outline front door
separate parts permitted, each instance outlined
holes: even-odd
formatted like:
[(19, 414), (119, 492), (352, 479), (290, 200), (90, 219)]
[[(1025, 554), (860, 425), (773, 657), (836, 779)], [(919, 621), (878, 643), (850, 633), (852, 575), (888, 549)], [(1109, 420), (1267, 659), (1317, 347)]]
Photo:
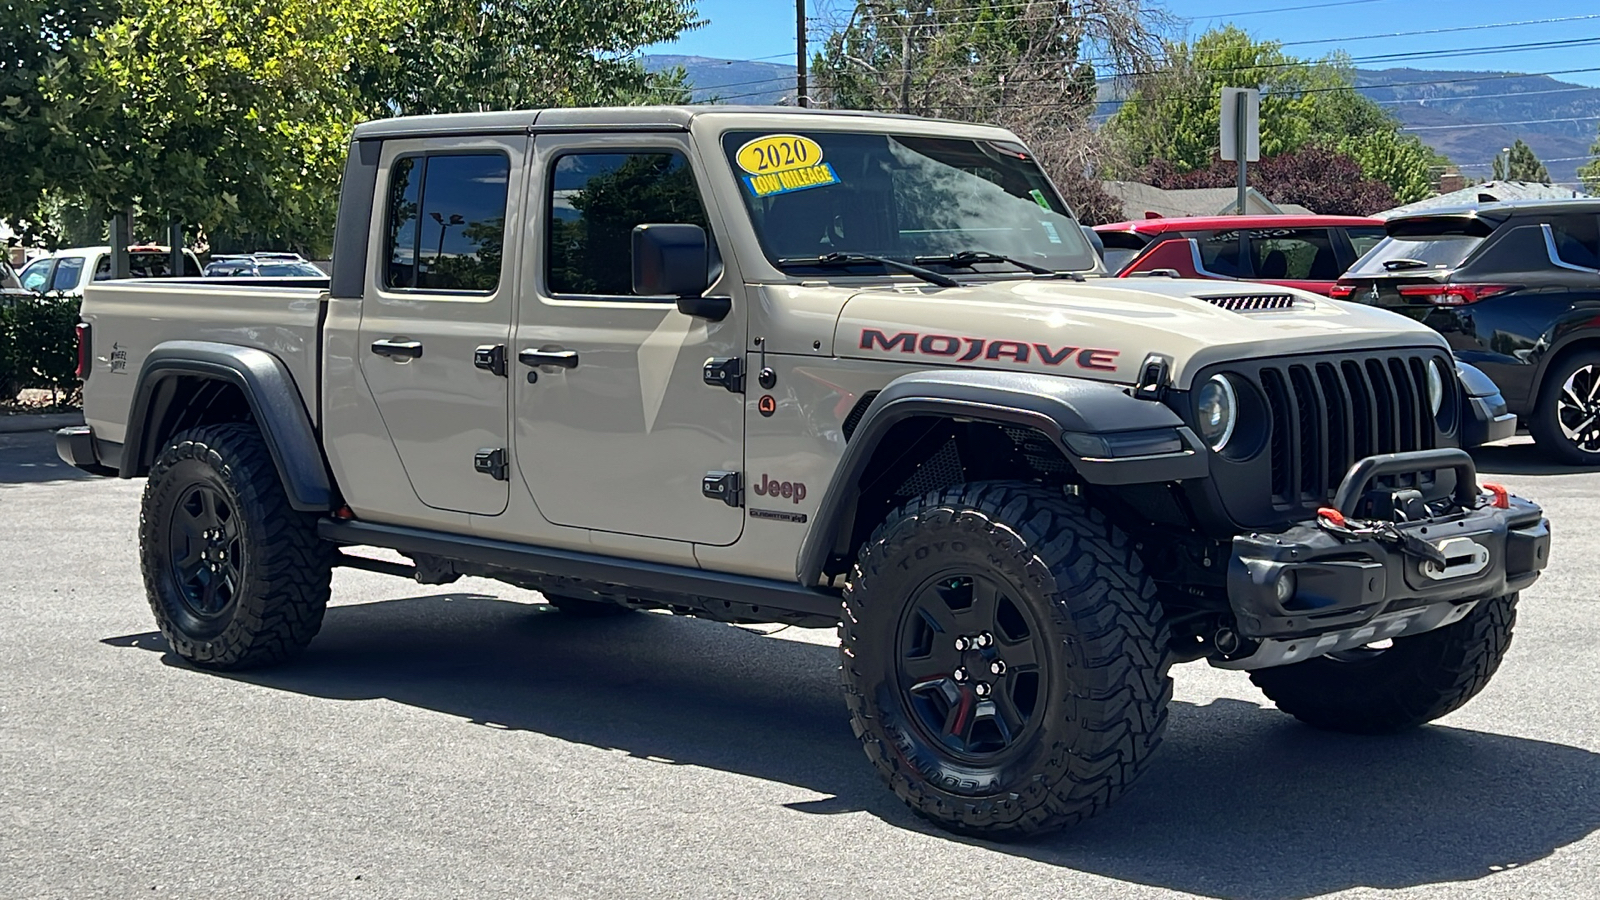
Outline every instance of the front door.
[(607, 532), (721, 545), (736, 542), (742, 530), (743, 510), (704, 496), (701, 485), (708, 472), (741, 469), (744, 395), (705, 384), (702, 368), (709, 358), (742, 355), (746, 312), (737, 298), (730, 316), (717, 323), (679, 313), (671, 298), (645, 298), (631, 294), (631, 230), (645, 223), (690, 223), (716, 232), (702, 199), (703, 174), (694, 170), (685, 135), (541, 136), (535, 138), (535, 170), (541, 174), (528, 192), (537, 222), (528, 247), (512, 353), (516, 460), (539, 512), (552, 523)]
[(515, 271), (503, 252), (503, 235), (516, 233), (519, 217), (509, 199), (520, 191), (528, 139), (522, 135), (384, 142), (375, 208), (374, 271), (363, 305), (359, 347), (360, 368), (417, 497), (428, 507), (493, 516), (506, 510), (509, 493), (506, 369), (494, 367), (495, 348), (507, 345), (515, 295)]

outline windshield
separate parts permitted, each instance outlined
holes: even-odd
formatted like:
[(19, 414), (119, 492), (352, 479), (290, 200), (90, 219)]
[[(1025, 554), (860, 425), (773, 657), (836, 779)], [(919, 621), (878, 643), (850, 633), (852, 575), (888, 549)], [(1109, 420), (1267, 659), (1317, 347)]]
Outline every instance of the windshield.
[[(1030, 275), (1023, 267), (1000, 260), (941, 259), (968, 252), (1008, 258), (1053, 271), (1093, 270), (1098, 259), (1075, 221), (1029, 153), (1019, 144), (969, 139), (826, 132), (788, 133), (732, 132), (723, 136), (724, 150), (740, 182), (741, 194), (767, 257), (792, 272), (812, 269), (798, 261), (836, 254), (868, 254), (942, 270)], [(881, 264), (862, 262), (863, 268), (883, 270)]]
[(1455, 268), (1483, 242), (1481, 237), (1457, 234), (1438, 235), (1413, 235), (1387, 237), (1370, 250), (1346, 273), (1346, 277), (1379, 277), (1387, 275)]

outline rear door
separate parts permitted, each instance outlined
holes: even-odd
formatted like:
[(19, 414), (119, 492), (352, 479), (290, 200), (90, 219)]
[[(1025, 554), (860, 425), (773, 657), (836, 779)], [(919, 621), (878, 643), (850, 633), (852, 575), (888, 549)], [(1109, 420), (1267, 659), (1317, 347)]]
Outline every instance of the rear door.
[(507, 201), (520, 193), (528, 138), (514, 135), (385, 141), (380, 162), (374, 224), (372, 285), (363, 302), (358, 348), (361, 371), (417, 497), (428, 507), (491, 516), (503, 512), (508, 501), (507, 378), (503, 360), (515, 297), (515, 273), (503, 250), (505, 237), (519, 228), (518, 204)]

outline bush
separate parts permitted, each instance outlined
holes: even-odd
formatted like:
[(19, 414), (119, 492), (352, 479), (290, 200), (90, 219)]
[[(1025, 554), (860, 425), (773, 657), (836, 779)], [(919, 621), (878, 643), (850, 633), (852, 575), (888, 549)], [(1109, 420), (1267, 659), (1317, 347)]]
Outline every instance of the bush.
[(79, 301), (75, 298), (39, 297), (8, 302), (0, 306), (0, 402), (10, 402), (21, 389), (42, 388), (71, 392), (77, 385), (75, 370), (77, 360), (75, 327), (79, 319)]

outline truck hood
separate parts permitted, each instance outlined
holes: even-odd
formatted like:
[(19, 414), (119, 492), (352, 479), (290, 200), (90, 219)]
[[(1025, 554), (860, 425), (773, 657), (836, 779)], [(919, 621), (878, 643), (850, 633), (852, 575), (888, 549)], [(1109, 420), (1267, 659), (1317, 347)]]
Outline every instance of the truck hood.
[[(1448, 347), (1441, 335), (1413, 320), (1372, 307), (1342, 303), (1302, 291), (1264, 284), (1152, 278), (1087, 281), (1006, 281), (943, 289), (895, 285), (854, 291), (844, 303), (835, 330), (834, 353), (846, 357), (1047, 372), (1132, 384), (1147, 354), (1158, 353), (1171, 358), (1173, 386), (1186, 389), (1195, 371), (1226, 360), (1397, 347)], [(1224, 307), (1293, 303), (1282, 309), (1232, 309)]]

